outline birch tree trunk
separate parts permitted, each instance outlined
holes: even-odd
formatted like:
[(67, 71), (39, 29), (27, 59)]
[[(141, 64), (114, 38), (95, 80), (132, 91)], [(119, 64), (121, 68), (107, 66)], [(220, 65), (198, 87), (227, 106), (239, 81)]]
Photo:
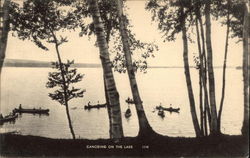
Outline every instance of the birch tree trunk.
[(249, 73), (249, 49), (250, 45), (249, 40), (249, 17), (250, 19), (249, 10), (249, 3), (247, 0), (245, 3), (244, 19), (243, 28), (243, 81), (244, 85), (243, 89), (244, 97), (244, 110), (243, 125), (241, 131), (243, 136), (249, 136), (249, 93), (250, 95), (249, 88), (249, 78), (250, 80)]
[(3, 62), (4, 62), (5, 55), (7, 44), (9, 28), (9, 10), (10, 0), (4, 0), (2, 11), (1, 15), (0, 16), (1, 19), (0, 23), (1, 21), (0, 27), (1, 25), (0, 30), (0, 75), (2, 71)]
[(210, 104), (211, 110), (211, 121), (210, 134), (212, 135), (216, 135), (218, 134), (217, 117), (216, 101), (215, 92), (215, 83), (214, 79), (213, 62), (213, 54), (212, 49), (211, 34), (211, 30), (210, 11), (210, 5), (211, 1), (210, 0), (206, 0), (205, 10), (206, 28), (206, 37), (207, 55), (208, 71), (209, 89)]
[(118, 13), (119, 17), (119, 21), (120, 31), (121, 36), (123, 45), (123, 49), (125, 56), (127, 71), (129, 79), (131, 90), (135, 104), (136, 109), (139, 123), (139, 136), (148, 136), (154, 132), (148, 122), (142, 103), (140, 96), (138, 87), (135, 75), (133, 68), (131, 52), (129, 42), (129, 38), (127, 33), (127, 29), (125, 19), (124, 20), (125, 17), (123, 13), (123, 7), (122, 0), (116, 0)]
[(108, 103), (109, 109), (108, 113), (110, 113), (110, 138), (116, 141), (119, 141), (122, 137), (123, 139), (123, 134), (122, 123), (120, 106), (119, 95), (118, 91), (117, 91), (115, 82), (112, 70), (111, 63), (109, 56), (108, 46), (105, 35), (104, 31), (105, 29), (100, 17), (100, 13), (97, 2), (96, 0), (88, 0), (89, 8), (92, 14), (92, 15), (95, 31), (97, 38), (97, 42), (99, 47), (99, 51), (102, 65), (105, 82), (107, 93)]
[[(202, 42), (202, 52), (203, 53), (199, 54), (200, 60), (201, 65), (202, 65), (201, 69), (202, 73), (202, 80), (204, 91), (204, 108), (205, 106), (204, 113), (204, 117), (205, 133), (206, 135), (207, 127), (207, 119), (210, 128), (211, 130), (211, 114), (210, 110), (209, 99), (207, 85), (207, 64), (206, 55), (205, 44), (205, 40), (204, 33), (203, 24), (200, 12), (200, 7), (201, 6), (197, 5), (196, 12), (196, 19), (199, 21), (196, 21), (196, 30), (198, 31), (197, 34), (199, 34), (199, 30), (198, 23), (200, 27), (201, 40)], [(197, 3), (200, 1), (194, 1)]]
[(201, 33), (202, 41), (202, 54), (199, 54), (200, 57), (201, 55), (201, 65), (203, 65), (203, 67), (201, 67), (202, 75), (202, 81), (204, 93), (204, 127), (206, 137), (208, 135), (207, 124), (208, 123), (210, 130), (211, 128), (211, 115), (209, 101), (208, 93), (207, 82), (207, 62), (206, 58), (205, 43), (204, 32), (203, 28), (202, 21), (201, 17), (199, 17), (199, 21)]
[(198, 26), (198, 21), (197, 17), (195, 22), (196, 26), (197, 40), (198, 45), (199, 59), (200, 60), (199, 67), (199, 85), (200, 93), (199, 91), (200, 99), (200, 125), (202, 134), (204, 137), (204, 121), (205, 117), (204, 119), (203, 103), (203, 84), (204, 78), (203, 74), (204, 74), (203, 64), (203, 60), (201, 46), (200, 38), (200, 34)]
[(201, 137), (202, 135), (199, 124), (197, 117), (195, 106), (195, 102), (193, 93), (192, 84), (191, 80), (189, 67), (188, 54), (188, 45), (186, 29), (185, 24), (185, 19), (184, 14), (183, 7), (181, 7), (181, 18), (182, 16), (181, 23), (182, 30), (183, 48), (183, 57), (185, 73), (187, 87), (189, 99), (190, 105), (191, 114), (194, 127), (196, 135), (196, 137)]
[(223, 68), (222, 85), (222, 90), (221, 99), (220, 106), (218, 114), (218, 130), (221, 134), (221, 117), (223, 108), (225, 93), (226, 76), (226, 72), (227, 60), (228, 48), (229, 32), (230, 21), (229, 16), (230, 16), (229, 12), (230, 6), (229, 7), (230, 3), (229, 0), (228, 1), (228, 6), (227, 23), (226, 40), (225, 44), (225, 48), (224, 59)]
[[(0, 7), (2, 7), (0, 11), (1, 11), (0, 16), (0, 100), (1, 98), (1, 79), (2, 69), (5, 57), (7, 44), (8, 39), (9, 27), (9, 10), (10, 0), (4, 0), (3, 7), (1, 5)], [(1, 106), (1, 101), (0, 103), (0, 108)]]

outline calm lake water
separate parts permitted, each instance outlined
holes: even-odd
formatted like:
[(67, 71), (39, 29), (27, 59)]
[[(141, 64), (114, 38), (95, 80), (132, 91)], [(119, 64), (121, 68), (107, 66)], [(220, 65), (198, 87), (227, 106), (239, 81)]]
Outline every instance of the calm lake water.
[[(0, 129), (9, 131), (16, 130), (25, 135), (33, 135), (54, 138), (71, 138), (66, 115), (65, 108), (57, 102), (50, 99), (47, 94), (53, 90), (45, 87), (47, 80), (48, 72), (53, 71), (51, 68), (4, 68), (1, 82), (1, 111), (5, 116), (21, 103), (24, 108), (50, 108), (49, 116), (28, 114), (23, 114), (16, 119), (15, 123), (7, 123), (0, 125)], [(150, 124), (156, 132), (165, 135), (172, 136), (176, 136), (194, 137), (195, 135), (192, 123), (185, 79), (184, 70), (180, 68), (173, 68), (171, 69), (163, 68), (148, 69), (147, 74), (137, 73), (137, 79), (146, 114)], [(84, 94), (84, 98), (76, 99), (70, 101), (70, 112), (75, 132), (78, 138), (96, 139), (99, 138), (109, 138), (109, 124), (108, 120), (107, 109), (93, 109), (89, 111), (84, 110), (84, 106), (89, 101), (94, 105), (98, 100), (101, 104), (105, 102), (102, 72), (102, 68), (80, 68), (77, 70), (85, 75), (83, 81), (75, 86), (86, 89), (86, 93)], [(228, 134), (240, 134), (240, 130), (242, 125), (243, 113), (243, 92), (242, 71), (234, 69), (227, 69), (227, 81), (223, 115), (222, 116), (222, 132)], [(124, 101), (128, 96), (132, 97), (129, 85), (127, 74), (121, 74), (115, 73), (115, 78), (120, 97), (122, 116), (123, 128), (125, 136), (136, 136), (138, 132), (138, 123), (134, 105), (130, 105), (132, 112), (130, 119), (125, 119), (124, 114), (128, 106)], [(166, 112), (166, 117), (163, 119), (158, 116), (153, 108), (161, 102), (167, 108), (171, 103), (173, 107), (180, 107), (180, 114)], [(196, 102), (198, 108), (199, 99), (198, 71), (194, 69), (191, 69), (194, 90)], [(222, 69), (215, 69), (217, 100), (217, 104), (219, 104), (221, 95), (221, 79)], [(197, 108), (197, 113), (199, 117), (199, 109)]]

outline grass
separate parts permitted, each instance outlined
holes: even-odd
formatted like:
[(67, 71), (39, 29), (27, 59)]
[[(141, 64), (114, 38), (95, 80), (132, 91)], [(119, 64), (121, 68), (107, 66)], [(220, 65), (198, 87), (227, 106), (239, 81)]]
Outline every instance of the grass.
[[(5, 156), (120, 156), (124, 157), (133, 156), (148, 156), (161, 157), (165, 156), (172, 157), (205, 157), (203, 156), (209, 157), (213, 156), (220, 157), (246, 157), (249, 153), (249, 141), (242, 136), (237, 136), (223, 135), (215, 137), (194, 138), (172, 137), (163, 136), (159, 135), (149, 136), (146, 138), (141, 139), (137, 137), (126, 137), (118, 143), (114, 143), (109, 139), (101, 139), (95, 140), (79, 139), (75, 140), (67, 139), (53, 139), (35, 136), (27, 136), (12, 134), (0, 134), (0, 155)], [(94, 148), (90, 145), (103, 146), (107, 148)], [(115, 147), (112, 149), (108, 149), (108, 147)]]

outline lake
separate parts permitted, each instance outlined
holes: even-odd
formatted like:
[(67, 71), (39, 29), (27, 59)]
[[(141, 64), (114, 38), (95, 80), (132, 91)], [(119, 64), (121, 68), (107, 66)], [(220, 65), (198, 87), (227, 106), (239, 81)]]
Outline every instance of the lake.
[[(48, 93), (54, 91), (45, 87), (49, 71), (55, 71), (49, 68), (16, 68), (4, 67), (1, 82), (1, 104), (0, 111), (5, 116), (21, 103), (23, 108), (50, 108), (49, 116), (43, 115), (24, 114), (20, 115), (14, 123), (6, 123), (0, 126), (1, 130), (11, 131), (15, 130), (24, 135), (31, 135), (55, 138), (71, 138), (71, 136), (66, 115), (65, 108), (57, 102), (52, 100), (48, 97)], [(184, 70), (180, 68), (150, 68), (146, 74), (141, 73), (137, 73), (137, 81), (146, 114), (150, 124), (156, 132), (165, 135), (177, 137), (181, 136), (190, 137), (194, 137), (195, 135), (192, 122), (184, 73)], [(90, 100), (91, 104), (96, 104), (98, 100), (101, 103), (105, 103), (103, 80), (101, 68), (78, 68), (78, 72), (85, 74), (82, 82), (78, 83), (75, 87), (86, 89), (86, 91), (83, 98), (73, 99), (69, 102), (70, 108), (70, 112), (76, 136), (78, 138), (96, 139), (101, 138), (109, 138), (109, 125), (107, 112), (106, 108), (100, 109), (84, 110), (84, 107)], [(243, 117), (243, 92), (242, 71), (231, 68), (227, 70), (226, 91), (224, 105), (224, 110), (222, 116), (222, 132), (230, 135), (240, 134)], [(115, 73), (115, 78), (120, 97), (123, 128), (125, 136), (136, 136), (138, 132), (138, 123), (134, 105), (130, 105), (132, 116), (128, 119), (125, 118), (124, 114), (128, 106), (125, 101), (127, 97), (132, 97), (127, 74), (121, 74)], [(180, 113), (170, 113), (166, 112), (166, 117), (162, 118), (157, 115), (157, 112), (153, 112), (155, 106), (161, 104), (168, 108), (172, 103), (172, 107), (180, 107)], [(196, 101), (197, 111), (199, 117), (199, 96), (198, 73), (197, 69), (191, 69), (194, 93)], [(216, 85), (216, 99), (219, 107), (221, 92), (222, 69), (215, 69)]]

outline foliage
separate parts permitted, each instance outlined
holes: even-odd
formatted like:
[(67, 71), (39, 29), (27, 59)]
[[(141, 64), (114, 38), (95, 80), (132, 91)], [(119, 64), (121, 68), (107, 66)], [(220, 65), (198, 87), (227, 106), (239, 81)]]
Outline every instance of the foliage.
[[(140, 55), (139, 59), (135, 59), (133, 62), (134, 71), (137, 71), (138, 69), (142, 72), (146, 73), (147, 67), (147, 61), (146, 59), (150, 57), (154, 57), (154, 54), (152, 54), (156, 51), (158, 51), (158, 46), (153, 43), (151, 43), (141, 42), (141, 41), (136, 39), (134, 34), (130, 31), (132, 30), (126, 30), (128, 34), (129, 39), (130, 49), (133, 56), (134, 51), (135, 52)], [(123, 51), (123, 45), (121, 39), (121, 37), (119, 33), (118, 33), (113, 36), (114, 45), (111, 50), (110, 50), (112, 54), (115, 54), (114, 58), (112, 62), (113, 64), (114, 70), (120, 73), (125, 73), (126, 71), (126, 64), (125, 55)]]
[(78, 20), (80, 21), (81, 19), (73, 14), (75, 9), (75, 8), (66, 9), (62, 6), (58, 5), (55, 1), (49, 0), (28, 0), (23, 3), (23, 9), (17, 3), (12, 3), (11, 12), (11, 22), (12, 26), (11, 28), (14, 33), (13, 35), (17, 35), (20, 39), (24, 40), (27, 39), (33, 41), (40, 49), (48, 50), (48, 48), (44, 45), (43, 41), (45, 40), (50, 43), (54, 40), (52, 32), (63, 31), (66, 29), (73, 29), (80, 25), (79, 24)]
[[(182, 27), (181, 23), (183, 19), (187, 19), (186, 26), (187, 24), (186, 29), (187, 29), (194, 23), (194, 19), (192, 17), (193, 6), (191, 5), (191, 1), (186, 0), (174, 1), (151, 0), (147, 3), (146, 9), (152, 12), (152, 20), (155, 21), (159, 21), (158, 25), (159, 31), (160, 29), (163, 34), (164, 40), (164, 42), (169, 41), (173, 41), (176, 39), (176, 35), (181, 32)], [(181, 10), (181, 5), (184, 9), (184, 14), (182, 17)]]
[[(178, 6), (182, 5), (184, 7), (185, 11), (184, 15), (188, 23), (186, 27), (187, 29), (194, 24), (195, 8), (199, 8), (200, 12), (201, 12), (201, 16), (204, 15), (204, 7), (207, 0), (192, 0), (194, 1), (187, 0), (171, 1), (163, 0), (165, 1), (159, 0), (150, 0), (147, 4), (146, 9), (152, 12), (152, 20), (159, 22), (158, 27), (162, 32), (165, 38), (165, 41), (171, 41), (175, 40), (176, 36), (181, 30), (180, 20), (183, 18), (180, 13), (180, 9)], [(220, 18), (222, 26), (227, 24), (226, 16), (228, 11), (230, 12), (230, 23), (231, 37), (237, 37), (242, 38), (242, 30), (244, 10), (244, 1), (240, 0), (211, 0), (211, 13), (216, 21)], [(229, 7), (227, 6), (230, 2)], [(189, 36), (189, 40), (191, 39)]]
[[(12, 30), (20, 39), (25, 40), (30, 40), (34, 42), (38, 47), (44, 50), (48, 50), (44, 43), (45, 41), (48, 43), (53, 43), (57, 48), (63, 43), (68, 42), (67, 38), (60, 36), (60, 38), (57, 38), (56, 33), (62, 31), (73, 29), (79, 26), (80, 22), (77, 20), (82, 20), (77, 16), (75, 16), (74, 11), (77, 9), (73, 7), (65, 8), (68, 2), (63, 0), (28, 0), (23, 3), (23, 9), (17, 3), (12, 3), (11, 12), (11, 18)], [(76, 83), (82, 80), (83, 75), (77, 74), (76, 69), (70, 69), (70, 65), (72, 65), (73, 61), (65, 63), (61, 63), (60, 54), (57, 49), (57, 53), (59, 62), (51, 63), (58, 72), (49, 73), (49, 80), (46, 86), (48, 88), (61, 87), (53, 93), (48, 94), (52, 99), (57, 101), (64, 105), (73, 98), (83, 97), (83, 90), (77, 89), (70, 85)]]
[[(76, 72), (78, 71), (74, 68), (73, 69), (69, 67), (75, 62), (71, 61), (67, 61), (67, 63), (62, 63), (62, 69), (63, 71), (61, 73), (60, 64), (57, 62), (53, 62), (52, 64), (54, 69), (58, 69), (57, 70), (56, 72), (50, 72), (49, 74), (48, 81), (46, 85), (47, 88), (52, 88), (59, 87), (60, 89), (55, 90), (54, 93), (49, 93), (49, 98), (50, 96), (52, 100), (55, 100), (59, 102), (60, 104), (65, 105), (65, 101), (67, 102), (72, 99), (74, 98), (83, 97), (83, 93), (86, 91), (75, 87), (71, 85), (78, 82), (79, 82), (83, 79), (83, 75)], [(62, 76), (63, 73), (65, 80), (65, 84), (62, 77)], [(66, 89), (66, 95), (65, 97), (64, 88)]]
[[(88, 35), (89, 37), (95, 33), (94, 26), (92, 21), (88, 20), (91, 16), (88, 6), (86, 1), (74, 0), (28, 0), (24, 2), (23, 9), (21, 9), (19, 5), (15, 3), (12, 3), (11, 12), (11, 20), (13, 35), (17, 35), (22, 40), (28, 39), (34, 42), (38, 47), (43, 49), (48, 50), (44, 43), (44, 40), (51, 41), (53, 37), (51, 33), (51, 29), (55, 32), (62, 30), (75, 30), (76, 28), (80, 28), (79, 36)], [(106, 40), (109, 42), (112, 36), (117, 36), (112, 39), (114, 39), (114, 48), (110, 51), (114, 53), (113, 65), (116, 71), (121, 72), (125, 72), (126, 69), (125, 65), (123, 66), (124, 59), (122, 51), (117, 50), (122, 46), (121, 40), (115, 41), (120, 37), (116, 35), (119, 31), (118, 13), (117, 13), (116, 4), (114, 0), (99, 0), (98, 3), (100, 11), (101, 18), (104, 24), (106, 36)], [(132, 26), (129, 24), (129, 20), (126, 14), (126, 20), (128, 24), (128, 28), (129, 35), (131, 42), (131, 49), (133, 53), (141, 53), (141, 59), (134, 58), (134, 64), (141, 69), (139, 70), (145, 70), (147, 67), (147, 63), (146, 59), (149, 57), (154, 57), (153, 52), (159, 49), (155, 44), (151, 43), (147, 43), (136, 39), (136, 35), (131, 30)]]
[[(115, 71), (122, 73), (122, 72), (126, 72), (126, 67), (124, 55), (122, 47), (122, 42), (119, 33), (119, 22), (115, 0), (99, 0), (98, 3), (101, 18), (103, 22), (105, 30), (106, 38), (107, 42), (113, 47), (110, 47), (111, 56), (113, 57), (112, 62)], [(129, 23), (128, 15), (126, 13), (125, 18), (128, 28), (128, 33), (130, 41), (130, 48), (133, 54), (137, 54), (141, 53), (139, 59), (134, 57), (134, 64), (136, 68), (140, 68), (140, 70), (146, 72), (147, 64), (146, 59), (150, 57), (154, 57), (153, 53), (159, 49), (154, 43), (143, 42), (137, 39), (135, 33), (132, 32), (132, 27)], [(82, 1), (77, 3), (77, 8), (75, 12), (74, 11), (75, 15), (80, 16), (83, 18), (86, 18), (91, 16), (90, 10), (88, 10), (86, 2)], [(88, 35), (89, 37), (95, 33), (93, 22), (86, 24), (80, 24), (81, 29), (80, 36)], [(124, 5), (124, 9), (128, 9), (126, 5)], [(114, 43), (109, 43), (112, 41)]]
[(235, 37), (242, 38), (243, 23), (244, 11), (244, 1), (240, 0), (214, 0), (213, 3), (211, 10), (211, 13), (216, 20), (221, 19), (221, 24), (223, 25), (227, 25), (227, 18), (226, 18), (229, 11), (230, 19), (229, 26), (231, 34), (232, 39), (233, 38)]

